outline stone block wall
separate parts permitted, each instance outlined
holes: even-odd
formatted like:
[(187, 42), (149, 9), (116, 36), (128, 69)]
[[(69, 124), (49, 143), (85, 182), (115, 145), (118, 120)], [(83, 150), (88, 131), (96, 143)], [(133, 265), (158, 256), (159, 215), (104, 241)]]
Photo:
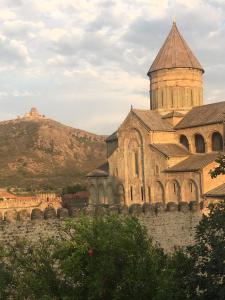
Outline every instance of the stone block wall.
[[(93, 207), (86, 207), (82, 212), (88, 215), (94, 216), (108, 214), (117, 214), (126, 215), (130, 214), (138, 217), (142, 223), (146, 226), (149, 237), (151, 237), (155, 243), (160, 244), (167, 253), (173, 251), (174, 247), (186, 246), (194, 243), (195, 228), (201, 219), (202, 215), (204, 211), (197, 202), (187, 203), (180, 203), (180, 205), (170, 202), (165, 206), (161, 203), (157, 203), (153, 205), (147, 204), (142, 205), (135, 204), (129, 207), (123, 206), (105, 206), (101, 205)], [(69, 218), (73, 218), (78, 220), (82, 210), (74, 209), (69, 211), (65, 208), (61, 208), (56, 211), (54, 208), (46, 208), (45, 211), (34, 209), (31, 214), (21, 213), (16, 214), (15, 211), (11, 214), (6, 215), (4, 220), (0, 220), (0, 240), (1, 244), (5, 244), (13, 242), (17, 239), (26, 238), (31, 241), (35, 241), (41, 238), (45, 238), (50, 237), (59, 238), (66, 220)]]

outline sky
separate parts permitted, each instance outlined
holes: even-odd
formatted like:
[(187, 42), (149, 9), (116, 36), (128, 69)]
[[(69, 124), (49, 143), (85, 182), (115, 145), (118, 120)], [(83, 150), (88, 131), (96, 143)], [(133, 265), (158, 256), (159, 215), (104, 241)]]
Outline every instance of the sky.
[(225, 100), (225, 0), (90, 0), (0, 0), (0, 120), (12, 119), (18, 116), (22, 116), (34, 106), (43, 114), (67, 125), (100, 134), (109, 134), (116, 130), (128, 113), (132, 104), (136, 108), (149, 109), (149, 81), (146, 74), (157, 53), (169, 32), (174, 18), (181, 33), (205, 69), (204, 82), (204, 92), (205, 104)]

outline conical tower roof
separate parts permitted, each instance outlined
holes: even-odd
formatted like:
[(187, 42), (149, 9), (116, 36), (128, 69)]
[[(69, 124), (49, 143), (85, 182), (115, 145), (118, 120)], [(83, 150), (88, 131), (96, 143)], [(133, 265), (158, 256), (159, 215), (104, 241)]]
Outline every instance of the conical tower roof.
[(148, 72), (148, 74), (154, 71), (162, 69), (179, 68), (192, 68), (201, 70), (204, 72), (203, 68), (189, 47), (180, 33), (174, 21), (170, 32), (158, 54), (155, 59)]

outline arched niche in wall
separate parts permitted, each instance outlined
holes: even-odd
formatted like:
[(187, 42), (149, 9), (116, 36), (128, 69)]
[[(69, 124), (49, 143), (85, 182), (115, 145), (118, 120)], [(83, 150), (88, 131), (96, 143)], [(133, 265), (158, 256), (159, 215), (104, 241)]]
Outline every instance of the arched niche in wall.
[(98, 188), (98, 203), (100, 204), (104, 204), (105, 202), (105, 193), (104, 186), (103, 185), (99, 185)]
[(182, 201), (188, 202), (193, 201), (197, 201), (199, 200), (198, 191), (198, 186), (194, 180), (190, 179), (189, 180), (185, 180), (182, 185)]
[(97, 190), (96, 190), (95, 186), (92, 185), (89, 189), (90, 196), (89, 200), (90, 198), (90, 204), (97, 204), (98, 202)]
[(185, 135), (181, 134), (183, 135), (180, 135), (180, 142), (188, 151), (189, 149), (189, 143), (188, 139)]
[(222, 151), (223, 149), (223, 139), (222, 135), (218, 132), (214, 132), (212, 135), (212, 151)]
[(196, 153), (205, 153), (205, 141), (202, 135), (200, 134), (195, 134), (194, 139), (195, 137), (195, 145)]
[(108, 184), (106, 188), (106, 196), (105, 203), (110, 204), (108, 205), (114, 204), (114, 196), (113, 189), (111, 184)]
[(117, 190), (119, 198), (119, 204), (121, 205), (125, 205), (125, 195), (124, 186), (121, 184), (119, 184), (117, 188)]
[(181, 191), (179, 183), (175, 180), (171, 180), (167, 182), (166, 189), (166, 196), (167, 202), (173, 202), (177, 203), (181, 201)]
[(159, 181), (158, 181), (153, 185), (152, 186), (154, 192), (153, 193), (153, 197), (152, 202), (163, 202), (163, 203), (165, 202), (164, 195), (164, 188), (161, 182)]

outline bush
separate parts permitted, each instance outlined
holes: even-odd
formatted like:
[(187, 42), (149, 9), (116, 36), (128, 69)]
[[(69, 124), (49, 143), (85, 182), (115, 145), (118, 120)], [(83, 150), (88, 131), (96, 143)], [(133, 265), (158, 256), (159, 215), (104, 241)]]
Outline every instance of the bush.
[(122, 300), (150, 300), (179, 299), (166, 292), (173, 284), (169, 281), (174, 278), (168, 259), (160, 248), (152, 244), (148, 237), (145, 229), (135, 217), (119, 217), (114, 215), (95, 218), (83, 217), (79, 220), (67, 223), (65, 230), (61, 239), (57, 241), (51, 240), (43, 241), (33, 244), (26, 242), (20, 242), (13, 246), (3, 249), (0, 259), (1, 269), (0, 276), (5, 278), (0, 285), (0, 295), (4, 295), (3, 299), (54, 299), (99, 300), (103, 299)]

